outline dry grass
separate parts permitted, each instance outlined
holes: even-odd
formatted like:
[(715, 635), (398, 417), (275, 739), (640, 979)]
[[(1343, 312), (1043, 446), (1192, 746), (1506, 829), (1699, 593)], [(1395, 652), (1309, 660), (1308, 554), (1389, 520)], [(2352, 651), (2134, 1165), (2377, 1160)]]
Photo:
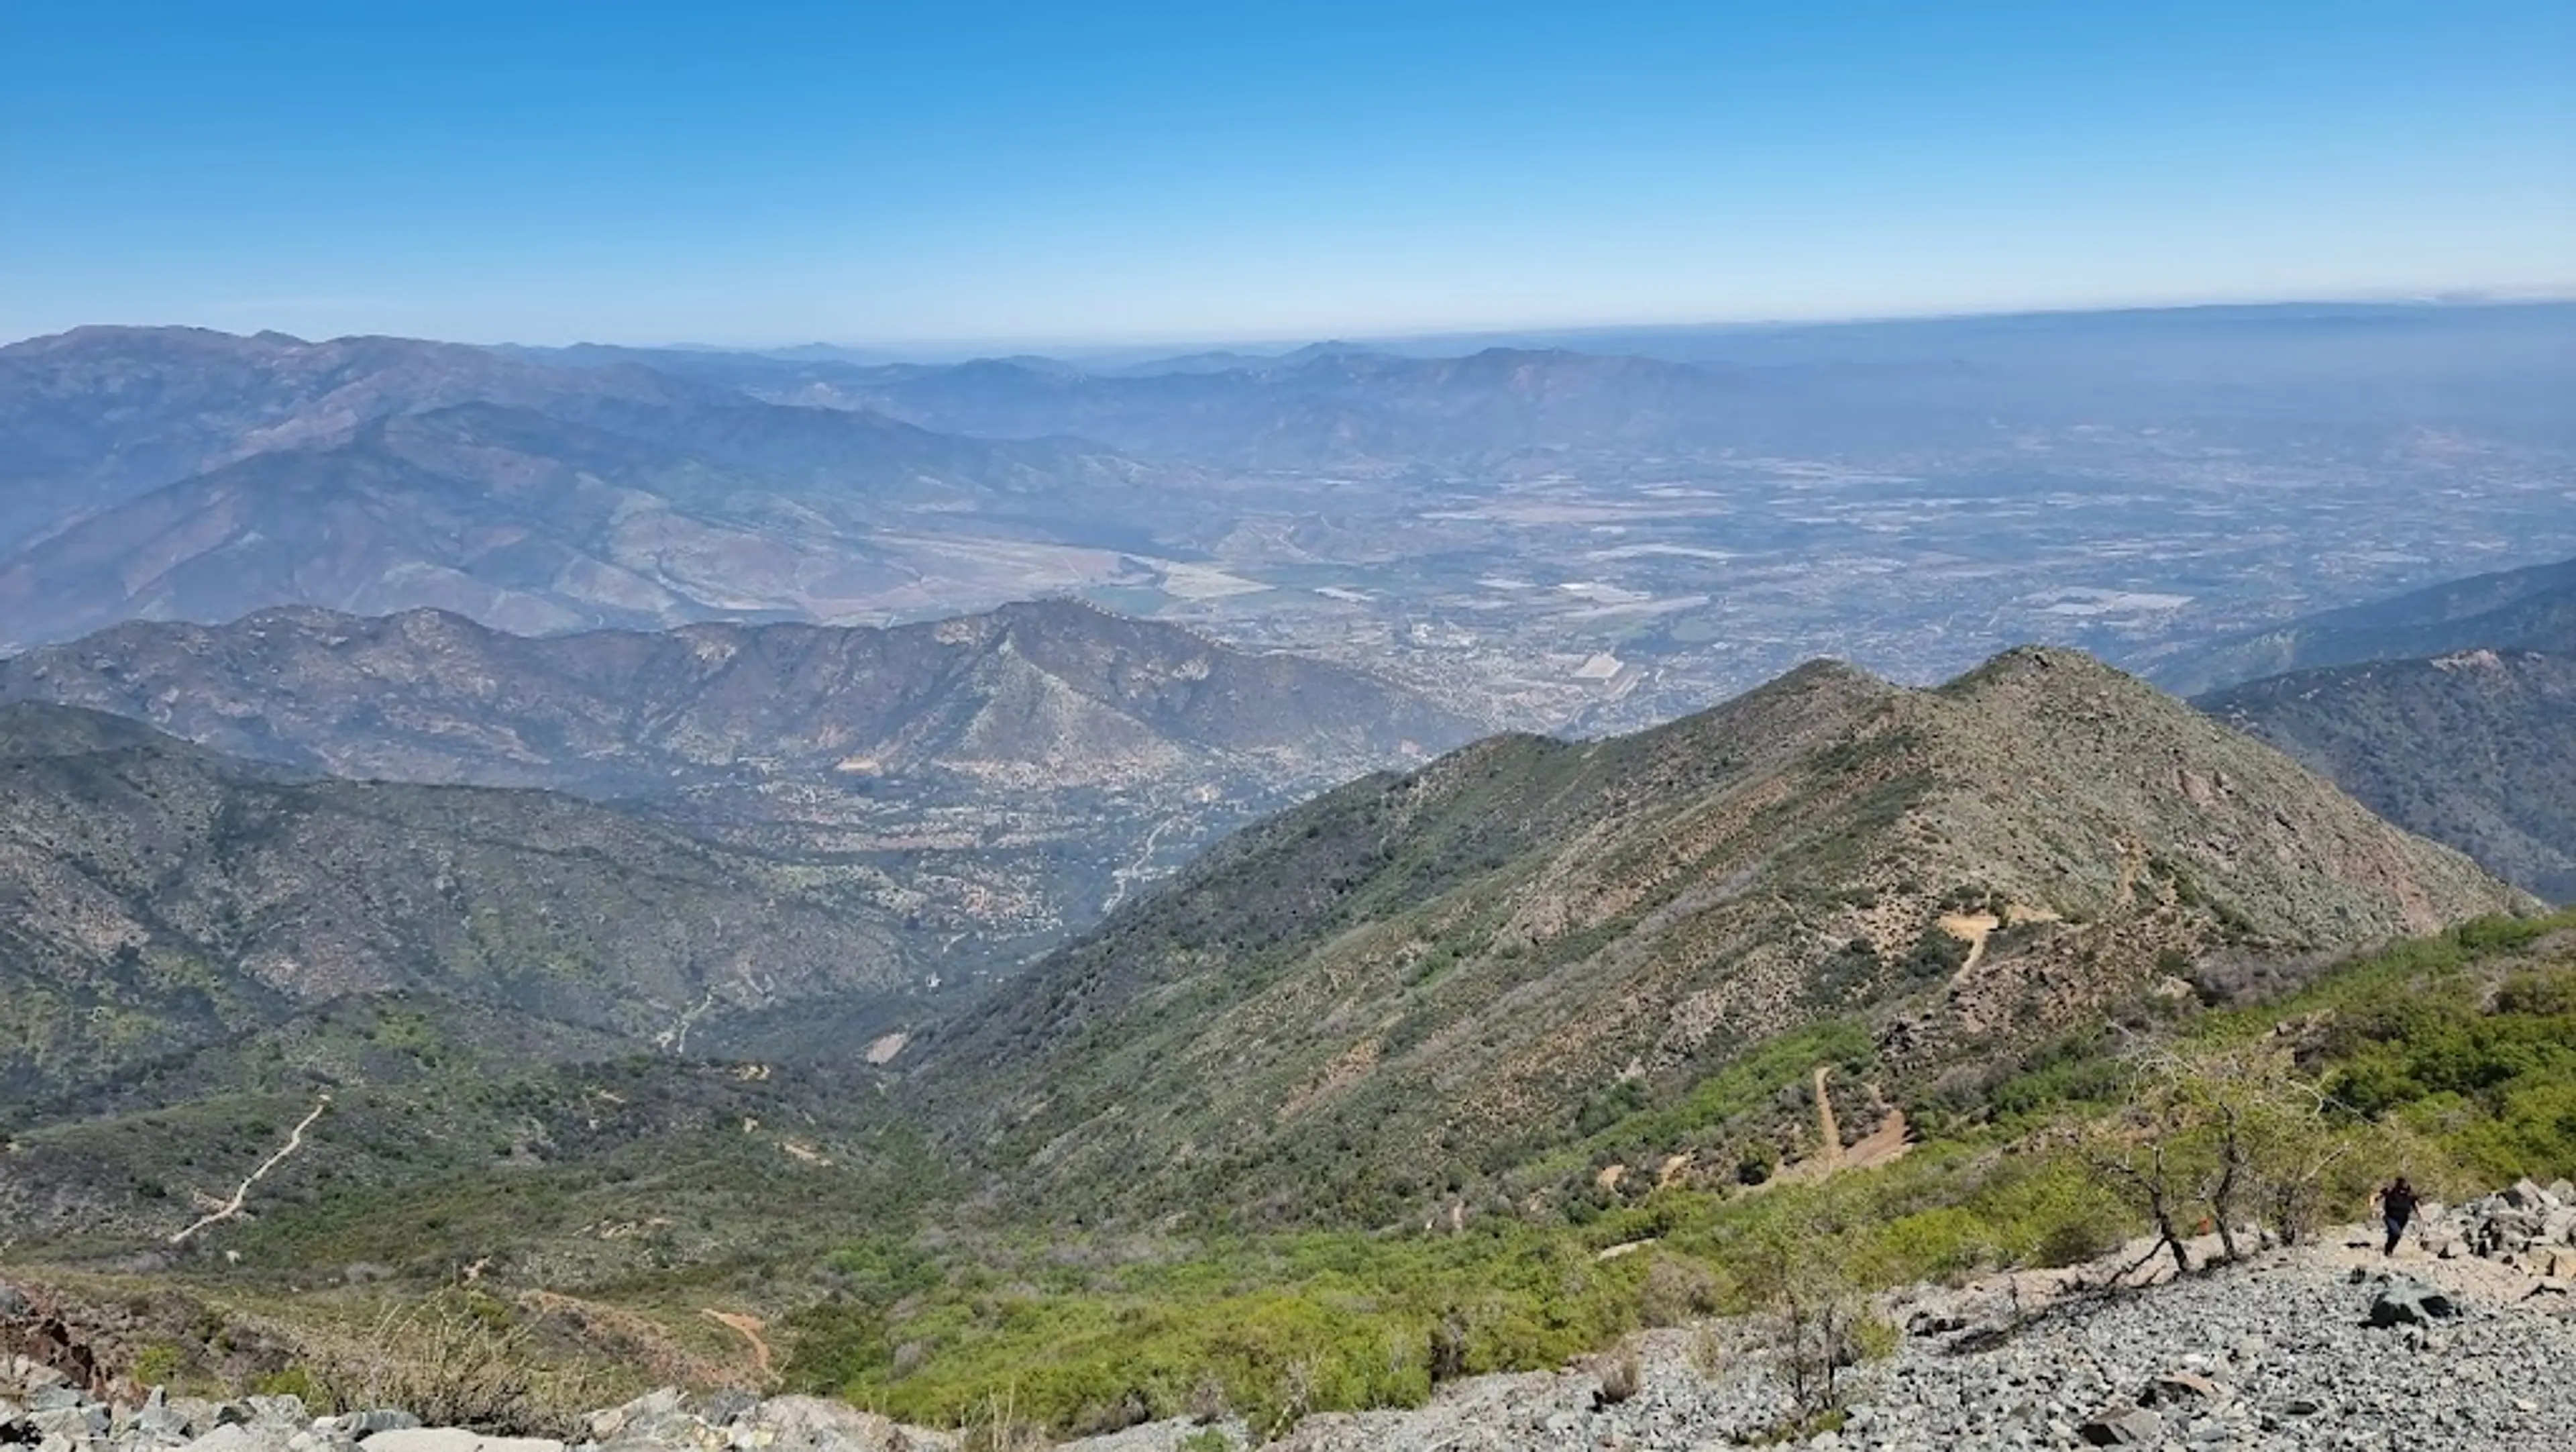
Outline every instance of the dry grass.
[(314, 1397), (342, 1411), (400, 1407), (434, 1426), (457, 1426), (503, 1435), (574, 1437), (581, 1435), (582, 1417), (597, 1404), (604, 1387), (596, 1373), (568, 1367), (538, 1341), (534, 1327), (504, 1303), (457, 1287), (387, 1310), (364, 1335), (312, 1347), (302, 1368)]

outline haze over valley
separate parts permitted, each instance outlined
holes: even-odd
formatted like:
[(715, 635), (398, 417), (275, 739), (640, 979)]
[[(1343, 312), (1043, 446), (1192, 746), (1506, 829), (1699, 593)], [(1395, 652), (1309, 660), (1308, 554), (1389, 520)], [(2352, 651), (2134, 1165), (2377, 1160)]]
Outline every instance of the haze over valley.
[[(324, 344), (150, 330), (95, 330), (1, 349), (18, 444), (0, 575), (10, 645), (25, 648), (133, 617), (222, 622), (270, 605), (307, 604), (364, 614), (432, 606), (524, 633), (738, 618), (886, 624), (1061, 593), (1256, 649), (1291, 649), (1389, 673), (1494, 726), (1583, 732), (1634, 727), (1708, 704), (1819, 654), (1926, 683), (2022, 640), (2072, 644), (2140, 668), (2215, 636), (2434, 580), (2576, 554), (2575, 440), (2561, 402), (2576, 386), (2576, 308), (2552, 304), (2211, 309), (1820, 328), (1603, 335), (1662, 356), (1496, 346), (1445, 358), (1335, 344), (1278, 356), (1128, 362), (1101, 374), (1035, 358), (928, 367), (594, 348), (537, 355), (371, 339)], [(98, 387), (132, 399), (106, 434), (71, 401)]]
[(2217, 8), (1343, 4), (178, 6), (0, 6), (0, 1452), (1615, 1452), (2558, 1447), (2576, 1421), (2576, 273), (2576, 12), (2527, 1)]

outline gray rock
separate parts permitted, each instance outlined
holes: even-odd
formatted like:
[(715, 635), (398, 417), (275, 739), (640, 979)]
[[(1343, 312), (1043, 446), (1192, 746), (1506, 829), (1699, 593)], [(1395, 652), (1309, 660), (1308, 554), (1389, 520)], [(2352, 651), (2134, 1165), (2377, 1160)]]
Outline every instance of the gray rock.
[(749, 1422), (755, 1440), (776, 1452), (894, 1452), (915, 1452), (948, 1444), (921, 1439), (914, 1430), (840, 1401), (808, 1396), (781, 1396), (762, 1403)]
[(564, 1443), (553, 1439), (488, 1436), (465, 1429), (415, 1427), (389, 1429), (371, 1434), (359, 1444), (367, 1452), (564, 1452)]
[(317, 1421), (316, 1430), (337, 1432), (353, 1438), (363, 1438), (379, 1432), (416, 1429), (423, 1425), (420, 1419), (409, 1412), (397, 1409), (378, 1409), (361, 1412), (346, 1413)]
[(2422, 1326), (2458, 1315), (2458, 1307), (2447, 1295), (2435, 1288), (2410, 1278), (2391, 1279), (2373, 1296), (2367, 1315), (2367, 1324), (2373, 1327)]
[(77, 1441), (104, 1434), (108, 1428), (110, 1420), (108, 1409), (95, 1403), (77, 1404), (29, 1410), (21, 1420), (41, 1437)]
[(8, 1357), (5, 1370), (6, 1379), (14, 1383), (24, 1392), (67, 1383), (68, 1378), (50, 1366), (16, 1355)]
[(2164, 1433), (2163, 1419), (2154, 1412), (2139, 1408), (2105, 1410), (2077, 1427), (2077, 1434), (2086, 1444), (2094, 1446), (2154, 1446), (2162, 1440)]
[(291, 1394), (275, 1395), (254, 1395), (244, 1399), (254, 1422), (306, 1424), (311, 1420), (301, 1398)]
[(588, 1429), (595, 1442), (608, 1443), (632, 1436), (650, 1440), (653, 1430), (666, 1422), (683, 1414), (686, 1398), (678, 1388), (665, 1386), (638, 1397), (618, 1407), (593, 1413), (588, 1420)]
[(226, 1421), (212, 1427), (185, 1445), (184, 1452), (282, 1452), (285, 1436), (279, 1435), (273, 1439), (253, 1431), (242, 1421)]
[(201, 1435), (214, 1429), (224, 1422), (224, 1404), (201, 1398), (180, 1396), (167, 1398), (166, 1405), (179, 1420), (181, 1432), (185, 1435)]
[(2214, 1406), (2226, 1399), (2225, 1389), (2209, 1378), (2190, 1371), (2162, 1373), (2149, 1382), (2139, 1396), (2140, 1404), (2145, 1407), (2178, 1407), (2189, 1409)]

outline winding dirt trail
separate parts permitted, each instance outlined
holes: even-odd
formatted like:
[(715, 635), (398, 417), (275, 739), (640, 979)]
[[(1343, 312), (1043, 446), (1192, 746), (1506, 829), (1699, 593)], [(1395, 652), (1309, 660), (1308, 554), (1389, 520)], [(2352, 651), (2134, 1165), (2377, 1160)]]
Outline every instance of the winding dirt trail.
[(1982, 962), (1989, 936), (2004, 924), (1993, 914), (1980, 912), (1973, 914), (1954, 914), (1942, 916), (1937, 925), (1944, 933), (1967, 944), (1970, 951), (1957, 972), (1962, 975), (1973, 972)]
[(1775, 1182), (1817, 1182), (1843, 1171), (1866, 1169), (1891, 1162), (1904, 1156), (1911, 1148), (1910, 1127), (1901, 1110), (1888, 1103), (1874, 1084), (1867, 1089), (1880, 1117), (1872, 1131), (1847, 1147), (1841, 1142), (1839, 1121), (1830, 1096), (1831, 1065), (1820, 1065), (1813, 1071), (1812, 1088), (1820, 1145), (1817, 1154), (1788, 1168), (1775, 1177)]
[(1820, 1139), (1820, 1148), (1814, 1173), (1820, 1178), (1830, 1174), (1840, 1167), (1843, 1155), (1838, 1123), (1831, 1101), (1828, 1086), (1831, 1066), (1817, 1066), (1813, 1076), (1813, 1092), (1816, 1106)]
[(763, 1335), (765, 1320), (747, 1313), (721, 1311), (707, 1307), (701, 1311), (705, 1318), (738, 1334), (745, 1340), (751, 1350), (756, 1374), (764, 1386), (774, 1381), (773, 1352)]
[(242, 1211), (249, 1193), (255, 1185), (302, 1147), (305, 1133), (330, 1107), (330, 1095), (324, 1094), (306, 1117), (294, 1127), (284, 1145), (252, 1171), (237, 1187), (228, 1201), (216, 1205), (198, 1220), (170, 1236), (167, 1243), (174, 1246), (182, 1244), (199, 1232), (215, 1224), (237, 1217)]
[[(1901, 1109), (1877, 1099), (1882, 1113), (1878, 1125), (1869, 1133), (1849, 1146), (1839, 1158), (1835, 1168), (1852, 1170), (1865, 1169), (1888, 1163), (1903, 1157), (1911, 1147), (1910, 1127)], [(1874, 1087), (1873, 1098), (1879, 1098)]]

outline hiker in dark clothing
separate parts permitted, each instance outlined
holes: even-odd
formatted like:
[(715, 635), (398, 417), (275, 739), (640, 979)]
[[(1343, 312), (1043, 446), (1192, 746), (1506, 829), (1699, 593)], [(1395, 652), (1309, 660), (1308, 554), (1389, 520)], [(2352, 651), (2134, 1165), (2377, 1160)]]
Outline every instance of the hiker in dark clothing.
[(2418, 1195), (2405, 1176), (2399, 1176), (2393, 1183), (2383, 1188), (2378, 1195), (2380, 1209), (2387, 1235), (2382, 1255), (2392, 1257), (2418, 1205)]

